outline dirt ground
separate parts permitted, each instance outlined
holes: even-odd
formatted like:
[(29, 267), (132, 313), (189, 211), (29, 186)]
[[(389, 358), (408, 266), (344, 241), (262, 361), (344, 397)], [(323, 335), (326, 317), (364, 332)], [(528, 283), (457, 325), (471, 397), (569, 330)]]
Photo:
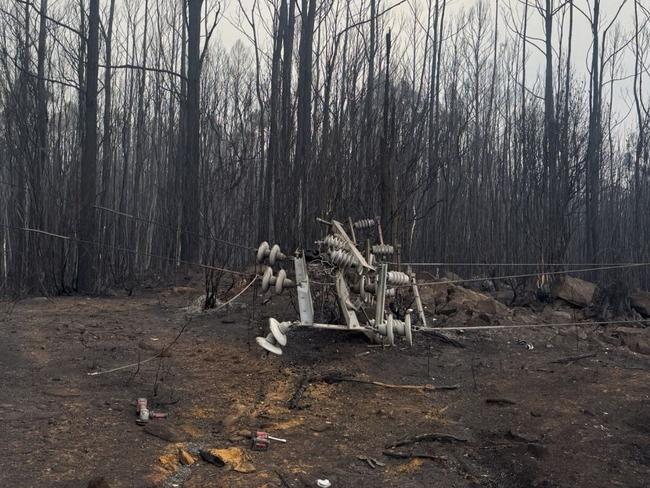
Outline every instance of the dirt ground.
[[(283, 357), (268, 356), (254, 342), (255, 335), (266, 334), (265, 318), (293, 319), (296, 312), (286, 296), (266, 302), (249, 290), (233, 308), (213, 313), (190, 313), (185, 307), (194, 297), (150, 290), (130, 297), (29, 299), (15, 304), (0, 302), (0, 487), (86, 487), (91, 478), (103, 476), (110, 487), (315, 487), (317, 478), (328, 478), (334, 487), (646, 487), (650, 486), (650, 358), (616, 344), (613, 327), (590, 327), (579, 333), (555, 328), (449, 332), (463, 347), (458, 347), (426, 334), (415, 334), (415, 346), (375, 347), (362, 336), (310, 330), (291, 332)], [(247, 474), (201, 461), (183, 468), (175, 461), (179, 448), (197, 449), (240, 447), (256, 471)], [(455, 390), (432, 391), (393, 389), (363, 383), (319, 381), (319, 376), (330, 372), (395, 384), (459, 385)], [(169, 416), (146, 429), (135, 424), (135, 398), (143, 396)], [(433, 433), (452, 435), (452, 442), (428, 441), (394, 448), (413, 458), (399, 459), (383, 455), (387, 445), (410, 436)], [(156, 354), (184, 325), (188, 326), (167, 357), (114, 373), (90, 377), (89, 373), (135, 362)], [(240, 431), (260, 428), (287, 440), (286, 444), (272, 443), (269, 451), (254, 453)], [(297, 409), (289, 410), (288, 403), (303, 376), (313, 378)], [(363, 456), (379, 460), (384, 466), (370, 467)], [(590, 353), (595, 355), (573, 361), (553, 362)], [(165, 430), (167, 441), (150, 434)]]

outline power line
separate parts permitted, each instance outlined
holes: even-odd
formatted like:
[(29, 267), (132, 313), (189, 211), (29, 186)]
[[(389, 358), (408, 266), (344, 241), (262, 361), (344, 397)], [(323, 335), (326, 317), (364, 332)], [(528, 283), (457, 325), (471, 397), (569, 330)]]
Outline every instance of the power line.
[[(541, 275), (562, 275), (572, 273), (578, 273), (596, 271), (601, 271), (617, 269), (623, 269), (650, 266), (650, 263), (632, 263), (628, 264), (624, 264), (607, 266), (603, 266), (587, 268), (568, 270), (543, 272), (524, 274), (502, 276), (488, 277), (454, 280), (450, 280), (430, 282), (417, 283), (418, 287), (425, 286), (431, 286), (449, 284), (457, 284), (475, 282), (481, 282), (487, 280), (496, 280), (513, 279), (531, 277), (537, 277)], [(412, 284), (400, 285), (397, 287), (410, 287)]]
[(200, 268), (244, 276), (248, 276), (249, 273), (242, 272), (205, 264), (193, 262), (155, 254), (144, 251), (131, 249), (113, 245), (100, 243), (62, 235), (49, 232), (39, 229), (26, 228), (16, 227), (4, 224), (0, 224), (0, 226), (7, 228), (26, 232), (39, 234), (60, 239), (94, 246), (100, 248), (105, 248), (128, 253), (135, 255), (143, 255), (149, 257), (192, 266), (196, 266)]
[[(175, 233), (179, 230), (166, 224), (153, 220), (148, 219), (112, 209), (102, 206), (94, 205), (93, 208), (132, 219), (141, 221), (167, 229)], [(248, 250), (255, 250), (255, 248), (253, 247), (241, 244), (215, 237), (207, 236), (181, 228), (180, 231), (182, 233), (193, 235), (203, 239), (219, 242), (232, 246)]]
[(387, 264), (395, 265), (421, 267), (450, 267), (454, 266), (461, 267), (533, 267), (540, 266), (538, 267), (588, 266), (609, 266), (633, 264), (646, 264), (644, 263), (636, 263), (632, 262), (628, 263), (483, 263), (461, 262), (388, 262)]
[(602, 325), (614, 325), (642, 323), (650, 322), (650, 319), (640, 319), (638, 320), (624, 320), (602, 321), (580, 322), (551, 323), (545, 324), (511, 324), (501, 325), (473, 326), (465, 327), (461, 326), (443, 327), (419, 327), (414, 330), (421, 331), (434, 331), (438, 332), (443, 331), (464, 331), (483, 330), (506, 329), (517, 329), (551, 327), (585, 326)]

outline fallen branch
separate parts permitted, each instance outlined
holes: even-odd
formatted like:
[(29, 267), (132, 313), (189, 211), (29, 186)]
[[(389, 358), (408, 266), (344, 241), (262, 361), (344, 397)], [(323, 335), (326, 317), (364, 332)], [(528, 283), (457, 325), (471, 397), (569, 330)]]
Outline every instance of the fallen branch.
[(552, 364), (567, 364), (580, 360), (589, 358), (594, 357), (598, 354), (596, 353), (588, 353), (590, 354), (585, 354), (576, 356), (572, 356), (556, 360), (549, 362)]
[(431, 433), (427, 434), (423, 434), (401, 440), (385, 446), (386, 449), (391, 449), (402, 446), (409, 445), (421, 442), (438, 442), (451, 443), (455, 442), (464, 443), (468, 442), (467, 439), (459, 438), (449, 434), (441, 433)]
[(437, 461), (445, 461), (448, 459), (443, 456), (438, 456), (422, 453), (410, 453), (397, 451), (385, 450), (381, 453), (385, 456), (400, 459), (409, 459), (416, 458), (429, 459)]
[(351, 382), (374, 385), (386, 388), (403, 389), (407, 389), (427, 391), (440, 391), (455, 390), (459, 388), (459, 385), (443, 385), (437, 386), (429, 384), (419, 385), (403, 385), (383, 383), (383, 382), (365, 380), (353, 378), (346, 378), (341, 380), (342, 381)]
[(385, 388), (417, 390), (424, 391), (441, 391), (454, 390), (458, 389), (461, 385), (443, 385), (437, 386), (429, 384), (419, 385), (402, 385), (385, 383), (377, 381), (365, 380), (357, 378), (346, 377), (337, 372), (332, 374), (328, 374), (321, 376), (321, 381), (328, 383), (350, 382), (373, 385)]
[(299, 382), (295, 391), (288, 403), (288, 407), (290, 410), (303, 408), (300, 406), (300, 402), (304, 394), (308, 388), (310, 384), (310, 379), (308, 375), (304, 375)]
[(517, 403), (514, 401), (509, 399), (501, 398), (488, 398), (484, 401), (488, 404), (493, 404), (501, 406), (511, 405), (515, 405)]

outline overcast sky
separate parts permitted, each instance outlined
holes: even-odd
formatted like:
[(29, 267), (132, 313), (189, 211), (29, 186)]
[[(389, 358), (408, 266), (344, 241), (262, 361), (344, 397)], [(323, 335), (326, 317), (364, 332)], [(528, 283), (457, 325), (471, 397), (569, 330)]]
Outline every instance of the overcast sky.
[[(574, 20), (574, 67), (581, 75), (586, 77), (590, 54), (591, 36), (589, 21), (576, 9)], [(634, 28), (634, 0), (601, 0), (601, 24), (604, 29), (614, 18), (619, 8), (623, 5), (617, 20), (625, 35), (630, 35)], [(225, 14), (231, 21), (224, 20), (220, 25), (220, 37), (226, 47), (243, 37), (232, 24), (232, 20), (236, 18), (236, 11), (239, 7), (237, 1), (229, 0), (226, 5)], [(614, 89), (615, 110), (621, 120), (628, 114), (633, 102), (631, 80), (617, 82)], [(413, 14), (412, 5), (419, 3), (422, 13), (427, 0), (408, 0), (408, 2), (396, 8), (384, 19), (388, 26), (393, 28), (393, 32), (399, 31), (400, 24), (408, 23)], [(505, 15), (511, 20), (510, 6), (521, 9), (521, 0), (500, 0), (500, 16), (502, 21), (501, 36), (511, 35), (505, 26)], [(481, 0), (448, 0), (448, 19), (456, 15), (464, 9), (468, 10)], [(529, 10), (529, 35), (543, 37), (543, 22), (541, 16), (533, 9)], [(632, 53), (628, 50), (621, 64), (621, 77), (632, 75), (634, 67)], [(529, 65), (530, 70), (539, 70), (543, 67), (544, 57), (531, 47)], [(575, 0), (575, 5), (585, 12), (591, 11), (591, 0)], [(380, 11), (400, 1), (398, 0), (381, 0)], [(494, 11), (498, 0), (483, 0)], [(250, 9), (254, 0), (241, 0), (244, 7)], [(634, 117), (629, 117), (624, 126), (634, 125)], [(530, 85), (537, 81), (531, 77)], [(554, 0), (556, 5), (560, 4), (560, 0)], [(650, 0), (643, 0), (648, 2), (650, 8)], [(606, 72), (605, 79), (610, 74)], [(553, 40), (558, 41), (557, 37)]]

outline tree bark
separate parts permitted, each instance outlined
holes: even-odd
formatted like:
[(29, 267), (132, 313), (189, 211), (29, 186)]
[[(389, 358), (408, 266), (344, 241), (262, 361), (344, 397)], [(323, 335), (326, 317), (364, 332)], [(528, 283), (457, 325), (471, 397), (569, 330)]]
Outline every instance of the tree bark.
[(80, 188), (80, 228), (79, 234), (81, 241), (79, 248), (78, 289), (83, 292), (93, 292), (96, 281), (95, 270), (95, 262), (96, 248), (91, 244), (95, 239), (95, 214), (94, 209), (96, 193), (97, 139), (97, 104), (98, 82), (98, 41), (99, 19), (99, 0), (90, 0), (89, 4), (86, 73), (85, 107), (84, 116), (84, 135), (82, 149)]
[(184, 172), (183, 219), (184, 228), (182, 232), (182, 259), (188, 261), (195, 261), (198, 256), (200, 243), (198, 239), (200, 219), (199, 196), (199, 181), (200, 147), (199, 127), (200, 109), (199, 103), (200, 91), (200, 29), (202, 0), (188, 0), (188, 67), (187, 112), (186, 167)]
[(297, 196), (295, 220), (296, 226), (294, 236), (305, 237), (305, 231), (304, 220), (307, 207), (305, 200), (306, 195), (304, 181), (310, 169), (311, 157), (311, 111), (312, 55), (313, 33), (316, 9), (316, 0), (302, 0), (302, 24), (299, 54), (299, 69), (297, 95), (298, 102), (296, 148), (294, 170), (298, 183), (293, 189)]
[(591, 26), (592, 34), (592, 53), (590, 99), (590, 106), (588, 136), (588, 144), (586, 156), (586, 227), (587, 257), (592, 262), (596, 262), (599, 257), (598, 228), (598, 222), (600, 179), (600, 151), (602, 135), (601, 118), (601, 86), (599, 52), (600, 45), (599, 34), (600, 0), (594, 0)]

